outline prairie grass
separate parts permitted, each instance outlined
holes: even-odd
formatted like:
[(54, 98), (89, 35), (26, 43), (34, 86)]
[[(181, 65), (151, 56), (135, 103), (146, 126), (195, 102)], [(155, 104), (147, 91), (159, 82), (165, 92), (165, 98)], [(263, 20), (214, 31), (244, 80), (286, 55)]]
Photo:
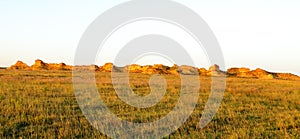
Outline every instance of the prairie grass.
[[(276, 80), (247, 79), (243, 78), (227, 78), (227, 84), (224, 98), (218, 112), (210, 123), (203, 129), (197, 128), (201, 115), (210, 92), (211, 77), (201, 77), (200, 82), (199, 99), (196, 108), (188, 120), (177, 130), (165, 138), (300, 138), (300, 81)], [(108, 138), (90, 125), (82, 113), (77, 103), (74, 93), (72, 83), (72, 73), (68, 71), (11, 71), (2, 69), (0, 72), (0, 138)], [(166, 94), (158, 104), (149, 108), (141, 109), (133, 107), (121, 101), (116, 94), (111, 82), (110, 73), (96, 73), (98, 91), (100, 95), (111, 111), (124, 120), (141, 123), (154, 121), (168, 114), (176, 104), (180, 91), (180, 82), (179, 77), (171, 75), (163, 75), (168, 83)], [(149, 94), (150, 90), (148, 83), (151, 75), (137, 74), (130, 74), (130, 80), (132, 89), (139, 95), (143, 96)]]

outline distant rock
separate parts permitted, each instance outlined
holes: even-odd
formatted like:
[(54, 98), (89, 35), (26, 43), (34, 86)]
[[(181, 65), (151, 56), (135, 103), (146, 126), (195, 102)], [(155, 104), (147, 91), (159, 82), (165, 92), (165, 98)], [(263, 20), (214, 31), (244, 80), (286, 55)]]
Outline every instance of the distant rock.
[(125, 70), (129, 72), (130, 73), (142, 73), (143, 72), (142, 67), (142, 66), (135, 64), (131, 64), (133, 65), (129, 65), (125, 67)]
[(100, 68), (96, 65), (90, 65), (88, 68), (88, 70), (94, 71), (98, 71), (99, 69)]
[(152, 73), (155, 74), (153, 73), (161, 74), (171, 74), (167, 71), (171, 68), (170, 67), (160, 64), (154, 64), (152, 68), (153, 68), (155, 72)]
[(60, 64), (53, 63), (49, 63), (51, 64), (46, 64), (47, 68), (47, 70), (72, 70), (72, 66), (69, 66), (64, 63), (58, 63)]
[(220, 67), (218, 65), (214, 64), (213, 66), (209, 67), (209, 71), (215, 71), (219, 72), (220, 71)]
[(168, 68), (168, 73), (172, 75), (179, 75), (178, 69), (178, 65), (174, 64), (172, 67)]
[(152, 66), (149, 65), (145, 66), (140, 66), (140, 67), (135, 65), (134, 67), (136, 68), (129, 68), (129, 72), (136, 73), (140, 72), (144, 74), (155, 74), (159, 72), (160, 71), (156, 71), (158, 70)]
[(244, 67), (242, 68), (231, 68), (227, 70), (227, 75), (230, 76), (234, 77), (249, 78), (268, 79), (274, 79), (274, 75), (272, 73), (259, 68), (256, 69), (251, 71), (249, 68), (244, 68)]
[(254, 77), (261, 79), (274, 79), (274, 78), (273, 74), (262, 69), (258, 68), (255, 70), (251, 71), (251, 73), (252, 73)]
[(199, 71), (199, 75), (202, 76), (208, 76), (208, 70), (207, 70), (204, 68), (200, 68)]
[(178, 67), (178, 71), (180, 74), (187, 75), (198, 75), (199, 73), (197, 68), (191, 66), (183, 65), (184, 66), (180, 66)]
[(57, 63), (46, 63), (39, 59), (37, 59), (33, 65), (29, 66), (21, 61), (18, 61), (13, 65), (6, 69), (11, 70), (73, 70), (71, 69), (83, 71), (87, 70), (99, 72), (127, 72), (131, 73), (154, 74), (160, 74), (181, 75), (179, 74), (185, 75), (189, 75), (212, 76), (225, 76), (232, 77), (247, 78), (270, 79), (294, 80), (300, 80), (300, 77), (296, 75), (288, 73), (274, 73), (258, 68), (252, 71), (248, 68), (231, 68), (227, 70), (227, 72), (222, 71), (219, 66), (215, 64), (208, 69), (202, 68), (199, 69), (194, 67), (185, 65), (179, 66), (175, 64), (171, 67), (166, 66), (161, 64), (154, 64), (153, 66), (149, 65), (143, 66), (135, 64), (124, 66), (126, 67), (117, 67), (112, 64), (114, 63), (107, 63), (102, 66), (93, 65), (85, 66), (87, 65), (77, 66), (70, 66), (63, 63), (55, 64)]
[(276, 73), (275, 75), (277, 79), (290, 80), (300, 80), (299, 76), (289, 73)]
[(224, 76), (227, 74), (223, 71), (221, 71), (219, 66), (215, 64), (208, 69), (210, 70), (208, 70), (206, 75), (209, 76)]
[(48, 65), (41, 60), (39, 59), (35, 60), (35, 63), (31, 66), (31, 70), (47, 70), (48, 69)]
[(39, 59), (38, 59), (34, 61), (36, 62), (29, 68), (32, 70), (72, 70), (72, 66), (69, 66), (64, 63), (57, 63), (59, 64), (53, 63), (46, 63)]
[(13, 70), (28, 70), (30, 67), (28, 65), (21, 61), (17, 61), (14, 65), (10, 66), (8, 69)]
[(255, 76), (251, 73), (249, 68), (245, 68), (244, 67), (240, 68), (231, 68), (227, 70), (227, 75), (230, 76), (237, 77), (248, 78), (246, 77), (250, 78), (254, 78)]
[(114, 65), (111, 63), (107, 63), (104, 65), (99, 67), (99, 71), (102, 72), (111, 72)]
[(231, 68), (227, 70), (227, 73), (230, 75), (236, 75), (240, 73), (245, 73), (250, 72), (250, 69), (248, 68)]

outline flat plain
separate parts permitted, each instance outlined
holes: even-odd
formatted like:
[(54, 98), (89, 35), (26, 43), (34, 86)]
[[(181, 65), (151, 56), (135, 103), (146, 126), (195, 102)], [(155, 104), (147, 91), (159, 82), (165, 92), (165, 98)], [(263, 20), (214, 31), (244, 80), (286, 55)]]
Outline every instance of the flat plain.
[[(198, 103), (195, 109), (187, 121), (177, 130), (165, 138), (300, 138), (300, 81), (270, 79), (238, 78), (228, 77), (226, 80), (226, 88), (223, 101), (217, 113), (211, 122), (203, 129), (198, 128), (198, 123), (210, 93), (211, 81), (211, 77), (200, 77), (200, 86)], [(71, 71), (36, 71), (10, 70), (0, 69), (0, 138), (105, 138), (109, 138), (102, 134), (90, 124), (83, 114), (77, 103), (73, 88)], [(122, 119), (138, 123), (149, 122), (159, 119), (169, 113), (176, 104), (179, 96), (181, 86), (179, 77), (174, 75), (163, 75), (167, 83), (167, 92), (161, 101), (154, 107), (143, 109), (135, 108), (127, 105), (118, 98), (111, 82), (110, 73), (96, 73), (97, 86), (101, 97), (112, 112)], [(147, 95), (150, 91), (148, 83), (151, 76), (144, 74), (137, 73), (130, 75), (130, 84), (135, 93), (142, 96)]]

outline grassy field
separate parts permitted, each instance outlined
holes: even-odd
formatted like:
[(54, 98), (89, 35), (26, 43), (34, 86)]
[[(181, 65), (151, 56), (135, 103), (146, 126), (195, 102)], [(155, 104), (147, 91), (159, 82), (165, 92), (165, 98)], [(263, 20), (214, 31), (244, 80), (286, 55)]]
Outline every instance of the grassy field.
[[(300, 138), (300, 81), (272, 80), (267, 80), (236, 78), (227, 78), (227, 85), (224, 98), (222, 104), (214, 118), (205, 128), (201, 129), (197, 128), (201, 115), (210, 92), (210, 77), (200, 77), (201, 87), (199, 91), (199, 97), (198, 104), (190, 117), (183, 126), (173, 133), (165, 138)], [(72, 73), (68, 71), (9, 71), (1, 69), (0, 72), (0, 138), (108, 138), (91, 126), (82, 113), (77, 103), (74, 93), (72, 83)], [(97, 84), (102, 98), (109, 108), (113, 112), (120, 118), (135, 122), (147, 122), (157, 120), (172, 110), (179, 96), (180, 86), (180, 81), (177, 76), (168, 75), (164, 75), (168, 84), (166, 94), (162, 101), (154, 107), (143, 109), (134, 108), (123, 103), (114, 92), (109, 73), (96, 73)], [(131, 86), (136, 93), (140, 95), (145, 95), (151, 91), (147, 83), (150, 76), (141, 74), (134, 74), (130, 76)]]

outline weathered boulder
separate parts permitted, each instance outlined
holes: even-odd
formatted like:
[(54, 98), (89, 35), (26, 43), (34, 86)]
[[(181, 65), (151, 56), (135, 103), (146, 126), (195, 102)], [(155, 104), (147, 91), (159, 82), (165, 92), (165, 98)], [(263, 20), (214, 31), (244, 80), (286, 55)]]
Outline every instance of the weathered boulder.
[(111, 63), (108, 63), (104, 64), (104, 65), (99, 67), (98, 70), (98, 71), (103, 72), (111, 72), (113, 69), (114, 65)]
[(90, 65), (88, 68), (89, 70), (94, 71), (98, 71), (99, 69), (100, 68), (96, 65)]
[(227, 73), (230, 75), (236, 75), (240, 73), (245, 73), (250, 72), (250, 69), (248, 68), (243, 68), (245, 67), (241, 68), (231, 68), (227, 70)]
[(257, 78), (262, 79), (274, 79), (274, 77), (271, 73), (259, 68), (258, 68), (255, 70), (251, 71), (252, 75)]
[(125, 70), (126, 69), (129, 73), (142, 73), (143, 69), (142, 71), (142, 66), (135, 64), (131, 64), (133, 65), (126, 66)]
[(289, 73), (276, 73), (276, 75), (275, 75), (277, 79), (288, 80), (300, 80), (300, 77), (296, 75)]
[(18, 61), (13, 65), (11, 66), (7, 69), (14, 70), (28, 70), (30, 68), (27, 64), (22, 62), (23, 61)]
[(135, 70), (135, 73), (139, 71), (141, 71), (141, 73), (148, 74), (155, 74), (159, 71), (155, 70), (157, 69), (152, 66), (148, 65), (146, 66), (140, 66), (142, 67), (138, 70)]
[(178, 67), (178, 71), (180, 74), (187, 75), (198, 75), (199, 73), (197, 68), (191, 66), (183, 65)]
[(71, 70), (69, 66), (68, 66), (64, 63), (55, 64), (57, 63), (51, 63), (49, 64), (44, 64), (47, 66), (47, 70)]
[(209, 67), (209, 69), (206, 75), (209, 76), (224, 76), (225, 74), (225, 72), (221, 71), (219, 66), (215, 64), (213, 66)]
[(208, 74), (208, 70), (207, 70), (204, 68), (200, 68), (199, 71), (199, 75), (202, 76), (207, 76)]
[(209, 67), (209, 71), (215, 71), (219, 72), (220, 71), (220, 67), (218, 65), (214, 64), (213, 66)]
[(167, 70), (169, 74), (175, 75), (179, 75), (178, 68), (179, 67), (175, 64), (171, 67), (167, 69), (169, 70)]
[(36, 62), (31, 66), (31, 70), (47, 70), (48, 68), (48, 64), (44, 63), (42, 60), (38, 59), (34, 61)]
[(248, 78), (246, 77), (251, 77), (251, 78), (255, 76), (251, 73), (249, 68), (245, 68), (243, 67), (241, 68), (231, 68), (227, 70), (227, 74), (228, 76), (243, 77)]
[[(80, 70), (92, 70), (102, 72), (128, 72), (132, 73), (155, 74), (166, 74), (177, 75), (181, 74), (186, 75), (214, 76), (222, 76), (226, 75), (226, 72), (222, 71), (218, 65), (213, 65), (207, 71), (204, 67), (199, 69), (194, 67), (185, 65), (181, 66), (177, 66), (175, 63), (172, 67), (165, 66), (161, 64), (156, 64), (152, 66), (150, 65), (142, 66), (135, 64), (130, 65), (123, 67), (116, 67), (111, 63), (107, 63), (102, 66), (98, 67), (97, 65), (92, 65), (88, 66), (84, 65), (80, 66), (70, 66), (63, 63), (55, 64), (57, 63), (46, 63), (41, 60), (37, 59), (33, 65), (29, 66), (21, 61), (18, 61), (13, 65), (6, 69), (17, 70), (73, 70), (71, 69)], [(300, 80), (300, 77), (296, 75), (288, 73), (274, 73), (258, 68), (252, 71), (248, 68), (241, 67), (243, 68), (232, 68), (227, 70), (227, 75), (233, 77), (251, 78), (266, 79), (273, 79), (294, 80)]]
[(152, 67), (156, 72), (154, 73), (159, 74), (170, 74), (169, 70), (170, 68), (170, 67), (160, 64), (156, 64)]

